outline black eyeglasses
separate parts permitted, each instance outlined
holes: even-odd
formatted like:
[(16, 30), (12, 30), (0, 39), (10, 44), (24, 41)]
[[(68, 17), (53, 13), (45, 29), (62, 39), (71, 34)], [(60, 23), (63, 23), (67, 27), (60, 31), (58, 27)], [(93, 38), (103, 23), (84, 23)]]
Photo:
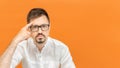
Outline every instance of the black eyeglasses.
[(39, 29), (40, 27), (42, 31), (44, 31), (48, 30), (50, 25), (48, 24), (43, 24), (39, 26), (38, 25), (34, 25), (30, 26), (30, 30), (33, 32), (37, 32)]

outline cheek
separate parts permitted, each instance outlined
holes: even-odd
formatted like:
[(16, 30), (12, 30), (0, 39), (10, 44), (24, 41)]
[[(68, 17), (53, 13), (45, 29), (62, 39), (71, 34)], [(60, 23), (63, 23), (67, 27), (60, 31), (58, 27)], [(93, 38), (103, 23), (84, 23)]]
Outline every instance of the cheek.
[(47, 36), (49, 36), (49, 31), (48, 31), (44, 34)]

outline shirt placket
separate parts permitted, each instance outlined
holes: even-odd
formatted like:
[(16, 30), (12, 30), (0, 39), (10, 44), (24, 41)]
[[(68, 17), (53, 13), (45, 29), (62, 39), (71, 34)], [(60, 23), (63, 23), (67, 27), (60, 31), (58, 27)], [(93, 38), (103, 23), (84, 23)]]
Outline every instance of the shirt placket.
[(44, 68), (43, 65), (43, 63), (42, 52), (41, 53), (38, 49), (37, 53), (37, 57), (39, 61), (40, 65), (40, 68)]

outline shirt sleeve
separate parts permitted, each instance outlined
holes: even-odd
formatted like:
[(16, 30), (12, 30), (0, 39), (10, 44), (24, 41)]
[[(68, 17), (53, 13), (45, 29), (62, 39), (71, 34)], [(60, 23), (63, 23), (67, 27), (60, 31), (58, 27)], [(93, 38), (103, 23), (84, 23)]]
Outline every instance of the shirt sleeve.
[(66, 49), (62, 49), (62, 53), (61, 62), (60, 68), (75, 68), (75, 65), (72, 59), (72, 57), (68, 48), (64, 48)]
[(19, 64), (22, 59), (23, 55), (22, 57), (22, 52), (23, 50), (21, 49), (23, 48), (18, 45), (13, 55), (11, 62), (10, 68), (14, 68)]

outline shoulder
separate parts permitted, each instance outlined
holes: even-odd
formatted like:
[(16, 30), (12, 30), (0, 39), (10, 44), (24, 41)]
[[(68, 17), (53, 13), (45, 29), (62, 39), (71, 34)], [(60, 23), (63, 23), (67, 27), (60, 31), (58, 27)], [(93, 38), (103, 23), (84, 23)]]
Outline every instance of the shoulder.
[(51, 46), (55, 46), (58, 50), (59, 49), (65, 50), (68, 49), (68, 46), (64, 43), (59, 40), (58, 40), (54, 38), (48, 37), (48, 41), (50, 41), (50, 43), (54, 44)]
[(55, 51), (57, 55), (60, 55), (60, 59), (61, 58), (67, 55), (70, 55), (69, 47), (65, 44), (62, 42), (58, 40), (53, 38), (49, 38), (49, 39), (53, 45), (50, 46), (55, 47), (55, 50), (57, 51)]

